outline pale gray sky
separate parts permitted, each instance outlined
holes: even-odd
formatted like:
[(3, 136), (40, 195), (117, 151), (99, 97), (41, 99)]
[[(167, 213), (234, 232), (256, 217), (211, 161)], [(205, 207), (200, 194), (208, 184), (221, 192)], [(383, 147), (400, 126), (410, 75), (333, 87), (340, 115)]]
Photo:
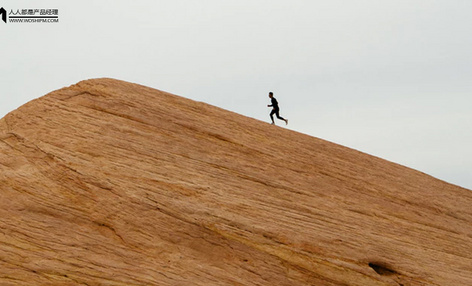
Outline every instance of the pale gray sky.
[(472, 189), (472, 115), (470, 111), (472, 104), (472, 1), (462, 0), (168, 0), (103, 1), (21, 0), (4, 0), (0, 3), (8, 12), (24, 9), (59, 9), (59, 23), (0, 23), (0, 33), (2, 61), (0, 72), (0, 117), (29, 101), (51, 91), (89, 78), (110, 77), (146, 85), (196, 100), (206, 102), (251, 117), (269, 122), (268, 92), (273, 91), (281, 106), (281, 115), (290, 119), (288, 128), (350, 147), (421, 171), (446, 181)]

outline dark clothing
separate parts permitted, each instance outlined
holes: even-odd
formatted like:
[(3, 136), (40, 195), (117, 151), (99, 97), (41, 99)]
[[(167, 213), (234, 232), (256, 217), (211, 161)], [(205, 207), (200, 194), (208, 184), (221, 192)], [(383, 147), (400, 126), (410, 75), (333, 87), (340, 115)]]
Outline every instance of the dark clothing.
[(271, 99), (271, 103), (273, 104), (269, 105), (274, 108), (272, 109), (279, 110), (279, 108), (277, 100), (276, 101), (275, 97), (272, 97)]
[(278, 107), (276, 110), (275, 108), (271, 111), (270, 116), (272, 120), (273, 123), (274, 121), (273, 115), (276, 114), (277, 118), (282, 120), (286, 120), (284, 118), (279, 115), (279, 111)]
[(279, 111), (280, 111), (277, 100), (276, 101), (275, 97), (272, 97), (271, 100), (272, 105), (268, 105), (273, 108), (270, 114), (270, 116), (273, 123), (274, 121), (273, 115), (275, 114), (276, 115), (278, 119), (286, 121), (285, 120), (285, 119), (279, 115)]

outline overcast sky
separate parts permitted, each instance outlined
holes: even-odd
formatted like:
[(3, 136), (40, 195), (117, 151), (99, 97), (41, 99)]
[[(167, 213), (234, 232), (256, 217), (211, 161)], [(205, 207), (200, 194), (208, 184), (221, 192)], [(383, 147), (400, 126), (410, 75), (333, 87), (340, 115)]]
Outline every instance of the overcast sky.
[(267, 92), (273, 91), (281, 106), (281, 115), (290, 120), (288, 128), (365, 152), (421, 171), (451, 183), (472, 189), (472, 36), (472, 1), (465, 0), (203, 0), (65, 1), (3, 0), (0, 4), (8, 12), (26, 9), (58, 9), (59, 23), (0, 23), (1, 54), (0, 85), (0, 117), (33, 99), (55, 90), (88, 78), (109, 77), (134, 82), (214, 105), (270, 123)]

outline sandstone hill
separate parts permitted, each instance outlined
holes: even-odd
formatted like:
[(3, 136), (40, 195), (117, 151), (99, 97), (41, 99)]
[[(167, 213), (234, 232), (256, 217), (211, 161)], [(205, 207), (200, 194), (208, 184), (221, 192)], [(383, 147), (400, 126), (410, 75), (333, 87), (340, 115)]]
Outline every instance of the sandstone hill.
[(472, 286), (472, 192), (436, 179), (417, 171), (341, 146), (154, 89), (112, 79), (94, 79), (55, 91), (8, 114), (0, 123), (0, 285), (374, 285), (425, 285)]

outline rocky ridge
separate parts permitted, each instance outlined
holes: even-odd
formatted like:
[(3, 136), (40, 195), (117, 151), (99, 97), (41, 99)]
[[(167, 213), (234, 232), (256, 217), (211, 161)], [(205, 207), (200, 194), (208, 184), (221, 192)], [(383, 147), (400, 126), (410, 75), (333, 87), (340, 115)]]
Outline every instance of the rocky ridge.
[(146, 87), (112, 79), (93, 79), (55, 91), (12, 112), (0, 120), (0, 285), (359, 285), (472, 285), (472, 192), (436, 179), (425, 174), (351, 149), (249, 118), (212, 106)]

